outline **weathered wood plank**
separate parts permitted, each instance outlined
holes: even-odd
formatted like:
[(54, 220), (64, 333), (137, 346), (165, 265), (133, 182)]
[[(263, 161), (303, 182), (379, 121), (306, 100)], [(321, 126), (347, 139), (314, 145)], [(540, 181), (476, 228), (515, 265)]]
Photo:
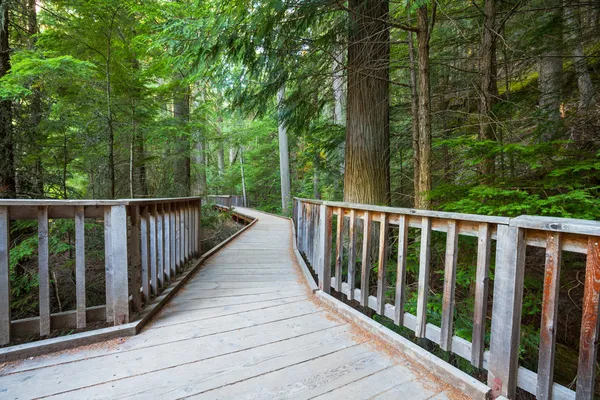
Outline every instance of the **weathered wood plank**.
[(395, 306), (394, 323), (402, 327), (404, 323), (404, 304), (406, 297), (406, 265), (408, 253), (407, 249), (408, 247), (408, 227), (409, 229), (408, 221), (406, 216), (401, 216), (399, 223), (398, 250), (397, 263), (397, 275), (395, 293)]
[(454, 220), (449, 220), (447, 233), (445, 259), (444, 284), (442, 311), (440, 342), (440, 347), (445, 351), (451, 351), (453, 332), (453, 327), (455, 300), (456, 274), (458, 251), (458, 242), (459, 236), (457, 230), (457, 222)]
[(112, 281), (113, 275), (112, 258), (113, 254), (112, 250), (111, 229), (111, 207), (107, 205), (104, 209), (104, 223), (105, 259), (105, 286), (106, 308), (106, 319), (108, 323), (112, 323), (114, 315), (113, 306), (114, 305), (113, 298), (113, 286)]
[(142, 285), (142, 291), (145, 303), (149, 303), (151, 297), (150, 284), (149, 252), (148, 233), (149, 219), (148, 206), (142, 206), (142, 214), (140, 224), (141, 257)]
[(347, 281), (348, 285), (351, 289), (349, 299), (350, 301), (354, 300), (354, 293), (356, 274), (355, 268), (356, 266), (356, 241), (357, 237), (356, 230), (356, 212), (353, 208), (350, 212), (349, 231), (349, 243), (348, 266), (348, 277)]
[(177, 275), (177, 265), (176, 242), (176, 221), (175, 214), (176, 216), (175, 207), (176, 207), (174, 203), (169, 203), (169, 217), (170, 229), (169, 227), (170, 235), (169, 245), (170, 247), (170, 263), (171, 275), (173, 276)]
[[(523, 229), (498, 224), (498, 229), (494, 285), (494, 299), (492, 311), (490, 354), (488, 365), (488, 384), (491, 388), (494, 396), (502, 395), (513, 399), (516, 392), (518, 364), (518, 353), (522, 310), (525, 249), (524, 233)], [(496, 301), (501, 298), (504, 301)]]
[(426, 338), (427, 314), (427, 305), (429, 286), (430, 260), (431, 225), (431, 219), (428, 217), (422, 217), (421, 233), (420, 252), (419, 277), (418, 284), (417, 318), (417, 321), (415, 335), (420, 338)]
[(377, 313), (383, 316), (385, 309), (385, 296), (387, 283), (386, 279), (389, 238), (388, 239), (389, 225), (387, 213), (380, 213), (379, 251), (378, 266), (377, 301)]
[(165, 280), (167, 284), (171, 281), (171, 244), (170, 246), (171, 241), (170, 234), (171, 236), (170, 227), (171, 227), (170, 220), (170, 203), (163, 204), (163, 225), (164, 235), (164, 270)]
[(10, 249), (10, 237), (9, 230), (10, 218), (8, 206), (0, 206), (0, 345), (4, 345), (9, 343), (11, 339), (11, 308), (10, 304), (11, 292), (9, 255)]
[(180, 249), (180, 257), (182, 269), (186, 263), (185, 246), (185, 221), (184, 204), (180, 204), (179, 213), (180, 231), (180, 235), (179, 237), (180, 241), (179, 245)]
[(476, 278), (475, 285), (475, 294), (474, 315), (472, 339), (472, 351), (471, 364), (477, 368), (482, 368), (483, 364), (483, 355), (485, 347), (485, 342), (486, 324), (488, 304), (488, 291), (489, 271), (491, 248), (491, 230), (488, 223), (481, 223), (479, 229)]
[(127, 240), (127, 213), (126, 206), (120, 205), (115, 206), (111, 206), (111, 238), (112, 240), (111, 249), (113, 253), (112, 260), (113, 280), (113, 308), (114, 316), (113, 320), (115, 325), (121, 325), (129, 322), (129, 298)]
[(362, 248), (361, 283), (361, 291), (362, 295), (360, 299), (361, 306), (368, 306), (369, 284), (371, 264), (370, 260), (371, 246), (372, 214), (368, 211), (364, 211), (363, 216), (363, 239)]
[(134, 312), (139, 312), (141, 309), (141, 296), (140, 289), (142, 284), (141, 281), (141, 261), (140, 216), (140, 208), (137, 204), (130, 207), (131, 233), (131, 250), (130, 255), (131, 269), (130, 290), (132, 297), (132, 308)]
[(164, 263), (164, 232), (163, 205), (159, 203), (156, 208), (156, 238), (157, 246), (156, 244), (157, 256), (157, 276), (159, 290), (166, 286), (165, 284)]
[(159, 290), (158, 281), (158, 271), (157, 248), (157, 225), (156, 221), (157, 217), (157, 208), (155, 204), (150, 207), (149, 219), (150, 223), (150, 232), (149, 236), (150, 242), (150, 268), (151, 284), (151, 288), (153, 295), (157, 295)]
[(537, 384), (536, 391), (536, 395), (538, 399), (548, 400), (552, 398), (552, 391), (554, 372), (554, 365), (557, 321), (558, 315), (558, 300), (560, 285), (561, 245), (561, 238), (562, 234), (559, 232), (549, 232), (547, 239), (544, 282), (544, 286), (541, 321)]
[(49, 251), (48, 238), (49, 234), (48, 217), (48, 206), (38, 206), (38, 257), (39, 279), (39, 302), (40, 324), (40, 336), (46, 336), (50, 334), (51, 327), (50, 324), (50, 288), (49, 265)]
[(337, 217), (336, 236), (336, 248), (335, 271), (336, 283), (335, 290), (339, 292), (341, 290), (342, 274), (343, 245), (343, 238), (344, 214), (342, 209), (338, 209)]
[(175, 216), (175, 247), (176, 263), (176, 267), (178, 272), (182, 270), (181, 251), (181, 243), (180, 210), (180, 205), (176, 203), (174, 212)]
[(84, 211), (83, 206), (75, 206), (75, 241), (76, 263), (75, 273), (76, 277), (76, 301), (77, 329), (86, 328), (86, 283), (85, 252), (85, 228)]
[(590, 236), (588, 239), (588, 252), (586, 266), (585, 285), (583, 303), (583, 310), (579, 348), (579, 356), (577, 380), (576, 395), (576, 400), (590, 399), (594, 397), (594, 387), (596, 376), (596, 362), (598, 334), (600, 318), (599, 319), (600, 291), (600, 247), (599, 249), (600, 237)]
[(320, 212), (319, 248), (319, 260), (322, 272), (322, 279), (319, 280), (319, 285), (321, 290), (327, 293), (330, 293), (331, 275), (331, 258), (332, 236), (332, 208), (324, 206), (320, 206)]

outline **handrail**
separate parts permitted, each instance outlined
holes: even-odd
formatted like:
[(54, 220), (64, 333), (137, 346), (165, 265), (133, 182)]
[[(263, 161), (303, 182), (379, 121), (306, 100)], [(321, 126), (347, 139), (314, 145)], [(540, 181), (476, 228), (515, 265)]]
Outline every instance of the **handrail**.
[[(130, 308), (137, 313), (162, 291), (175, 275), (179, 274), (196, 257), (200, 255), (200, 212), (201, 200), (198, 196), (185, 198), (96, 200), (0, 200), (0, 345), (8, 344), (13, 337), (35, 334), (46, 336), (55, 328), (85, 328), (91, 322), (103, 321), (116, 325), (128, 323), (130, 319)], [(10, 275), (9, 261), (10, 251), (10, 221), (36, 218), (38, 222), (38, 252), (40, 317), (21, 320), (11, 320)], [(50, 221), (54, 219), (75, 219), (75, 260), (76, 310), (52, 314), (50, 300), (49, 255), (48, 237)], [(86, 307), (85, 218), (93, 218), (104, 225), (105, 274), (106, 280), (106, 302), (104, 306)]]
[[(600, 223), (595, 221), (529, 216), (511, 218), (452, 213), (294, 198), (293, 216), (296, 228), (297, 246), (317, 273), (320, 290), (328, 293), (332, 288), (380, 314), (413, 331), (416, 337), (426, 338), (440, 345), (443, 350), (452, 352), (470, 361), (474, 366), (488, 370), (488, 382), (494, 396), (503, 395), (514, 399), (517, 386), (542, 398), (569, 399), (574, 398), (593, 399), (600, 290)], [(577, 383), (577, 393), (552, 381), (554, 362), (561, 251), (573, 251), (587, 255), (586, 275)], [(539, 366), (537, 374), (518, 365), (518, 355), (523, 298), (525, 251), (527, 245), (545, 248), (546, 255), (545, 280), (543, 299)], [(477, 261), (472, 343), (453, 334), (454, 297), (459, 235), (477, 236)], [(427, 307), (429, 287), (431, 234), (433, 230), (447, 233), (441, 327), (427, 322)], [(416, 315), (404, 312), (408, 227), (420, 228), (421, 240), (418, 279), (418, 301)], [(389, 229), (391, 225), (398, 227), (397, 277), (393, 304), (386, 303), (386, 267), (389, 261)], [(490, 264), (493, 251), (492, 240), (496, 242), (490, 347), (486, 349), (487, 320)], [(377, 289), (371, 294), (370, 283), (371, 259), (362, 254), (372, 254), (372, 246), (378, 249)], [(357, 246), (357, 234), (362, 226), (362, 249)], [(343, 264), (345, 251), (348, 262), (346, 275)], [(361, 264), (358, 271), (356, 261), (361, 250)], [(360, 271), (360, 288), (356, 287), (357, 275)], [(333, 230), (333, 218), (337, 220), (335, 234)], [(347, 237), (343, 225), (349, 226)]]
[(248, 206), (245, 204), (244, 197), (239, 195), (206, 195), (206, 203), (209, 204), (220, 205), (228, 208), (232, 208), (233, 206), (240, 207)]

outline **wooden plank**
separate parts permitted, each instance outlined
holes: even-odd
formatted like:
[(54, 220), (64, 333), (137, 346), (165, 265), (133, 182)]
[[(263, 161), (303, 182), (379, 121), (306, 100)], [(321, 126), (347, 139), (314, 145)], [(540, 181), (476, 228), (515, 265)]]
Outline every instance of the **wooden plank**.
[(422, 217), (421, 233), (420, 252), (419, 277), (418, 284), (417, 318), (417, 322), (415, 331), (415, 335), (420, 338), (426, 338), (427, 314), (427, 303), (429, 287), (430, 259), (431, 225), (431, 219), (428, 217)]
[(142, 292), (144, 297), (144, 301), (148, 304), (151, 298), (150, 285), (149, 251), (148, 234), (149, 219), (148, 206), (142, 206), (142, 214), (140, 224), (141, 257), (142, 285)]
[(139, 205), (130, 206), (131, 234), (131, 251), (130, 255), (131, 265), (131, 269), (130, 290), (132, 297), (132, 308), (134, 312), (139, 312), (141, 309), (141, 296), (140, 289), (142, 285), (141, 278), (141, 244), (140, 213), (140, 209)]
[(319, 245), (319, 258), (320, 268), (322, 272), (322, 279), (319, 280), (319, 285), (321, 290), (327, 293), (330, 293), (331, 277), (331, 253), (332, 231), (332, 208), (322, 205), (320, 208)]
[(10, 269), (9, 255), (10, 251), (10, 237), (9, 230), (10, 218), (8, 206), (0, 206), (0, 345), (4, 345), (9, 343), (11, 339), (11, 308), (10, 304), (11, 294)]
[(157, 276), (158, 286), (160, 290), (165, 286), (164, 265), (164, 247), (163, 206), (161, 203), (156, 206), (156, 240), (157, 262)]
[(112, 264), (112, 259), (113, 253), (111, 249), (112, 244), (111, 235), (111, 215), (110, 217), (111, 208), (109, 205), (104, 208), (104, 231), (105, 235), (104, 239), (105, 243), (105, 286), (106, 308), (106, 319), (108, 323), (112, 323), (114, 315), (113, 309), (113, 305)]
[(579, 234), (584, 235), (591, 235), (600, 236), (600, 222), (591, 220), (573, 219), (569, 218), (547, 217), (523, 215), (510, 220), (510, 225), (530, 229), (550, 231)]
[(167, 284), (171, 281), (171, 252), (170, 254), (171, 246), (171, 241), (170, 234), (171, 236), (170, 227), (171, 227), (170, 220), (170, 203), (163, 204), (163, 217), (164, 245), (164, 270), (165, 280)]
[(447, 233), (445, 259), (444, 285), (442, 311), (440, 341), (440, 347), (445, 351), (451, 351), (453, 332), (453, 327), (455, 300), (456, 274), (458, 251), (458, 242), (459, 236), (457, 230), (457, 222), (454, 220), (449, 220)]
[(475, 285), (475, 293), (474, 314), (472, 340), (472, 351), (471, 364), (477, 368), (483, 368), (483, 355), (485, 347), (485, 340), (488, 300), (489, 299), (488, 292), (489, 270), (491, 249), (491, 230), (488, 223), (481, 223), (479, 229), (476, 278)]
[(170, 263), (171, 275), (173, 276), (177, 275), (177, 270), (176, 237), (176, 223), (175, 214), (176, 216), (175, 207), (176, 207), (174, 203), (169, 203), (169, 222), (170, 226), (169, 229), (170, 235), (169, 239), (170, 255)]
[(596, 362), (598, 334), (600, 318), (599, 319), (600, 273), (600, 250), (599, 246), (600, 238), (591, 235), (588, 239), (588, 252), (586, 266), (585, 287), (584, 291), (582, 320), (579, 347), (579, 356), (577, 380), (576, 395), (576, 400), (590, 399), (594, 397), (594, 386), (596, 375)]
[(174, 209), (175, 219), (175, 250), (176, 268), (178, 272), (182, 270), (181, 255), (181, 241), (180, 218), (180, 209), (179, 204), (176, 204)]
[(150, 244), (150, 268), (151, 284), (151, 288), (153, 295), (157, 295), (159, 287), (158, 284), (158, 277), (157, 244), (157, 234), (156, 221), (157, 205), (151, 205), (150, 208), (149, 220), (150, 222), (149, 228), (150, 232), (149, 236)]
[(381, 213), (380, 218), (379, 247), (378, 270), (377, 297), (377, 313), (383, 316), (385, 309), (385, 296), (387, 283), (386, 280), (387, 268), (388, 248), (389, 240), (388, 236), (389, 228), (388, 217), (386, 213)]
[(488, 365), (488, 384), (492, 389), (492, 396), (501, 395), (510, 398), (514, 398), (516, 392), (518, 363), (518, 354), (522, 309), (525, 250), (524, 234), (523, 229), (498, 224), (498, 229), (494, 285), (494, 299), (492, 313), (490, 353)]
[(368, 305), (370, 272), (371, 266), (370, 260), (371, 246), (371, 239), (372, 217), (371, 213), (368, 211), (364, 211), (363, 216), (363, 239), (362, 248), (361, 283), (361, 291), (362, 295), (360, 299), (360, 302), (363, 307)]
[(180, 258), (182, 270), (186, 263), (185, 246), (184, 247), (185, 241), (185, 221), (184, 204), (181, 204), (179, 210), (180, 235), (179, 237), (180, 241), (179, 245), (180, 249)]
[(342, 270), (343, 248), (343, 236), (344, 214), (342, 209), (338, 209), (337, 217), (336, 238), (336, 248), (335, 271), (336, 283), (335, 290), (339, 292), (341, 290), (342, 276)]
[(399, 223), (398, 252), (397, 261), (397, 274), (395, 296), (395, 306), (394, 323), (402, 327), (404, 323), (404, 304), (406, 297), (406, 265), (408, 253), (407, 249), (408, 247), (408, 221), (406, 216), (401, 216)]
[(348, 267), (348, 278), (347, 280), (350, 291), (349, 299), (350, 301), (354, 300), (354, 293), (356, 274), (355, 268), (356, 260), (356, 236), (357, 238), (356, 229), (356, 212), (353, 208), (350, 212), (349, 231), (349, 244)]
[(51, 327), (50, 324), (50, 288), (49, 265), (49, 251), (48, 238), (49, 234), (48, 217), (48, 206), (38, 206), (38, 257), (39, 279), (39, 303), (40, 325), (40, 336), (46, 336), (50, 334)]
[(195, 233), (194, 237), (195, 237), (194, 243), (195, 255), (197, 257), (199, 257), (201, 253), (200, 245), (201, 241), (200, 232), (200, 223), (201, 203), (199, 200), (198, 203), (194, 205), (194, 217), (195, 229)]
[(114, 325), (121, 325), (129, 322), (129, 298), (127, 240), (127, 213), (126, 206), (120, 205), (115, 206), (111, 206), (111, 238), (112, 240), (111, 249), (113, 253), (112, 259), (113, 283), (113, 299)]
[(75, 272), (76, 278), (76, 295), (77, 329), (86, 328), (86, 279), (85, 256), (85, 229), (84, 210), (83, 206), (75, 206), (75, 230), (76, 264)]
[(549, 232), (547, 239), (544, 282), (541, 322), (536, 393), (537, 399), (551, 399), (554, 373), (554, 365), (557, 321), (558, 317), (558, 301), (560, 285), (561, 249), (561, 238), (562, 234), (559, 232)]

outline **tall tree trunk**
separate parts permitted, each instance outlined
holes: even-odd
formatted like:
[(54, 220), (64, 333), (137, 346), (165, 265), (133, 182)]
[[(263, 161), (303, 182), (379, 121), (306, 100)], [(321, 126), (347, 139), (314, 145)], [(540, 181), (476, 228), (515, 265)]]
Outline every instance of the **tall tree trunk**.
[(574, 6), (581, 6), (576, 2), (569, 2), (565, 0), (564, 7), (566, 27), (565, 32), (573, 49), (573, 60), (577, 76), (577, 80), (579, 93), (579, 110), (587, 110), (590, 106), (594, 104), (594, 90), (586, 59), (584, 54), (583, 43), (583, 38), (581, 26), (581, 18)]
[(206, 169), (205, 152), (205, 144), (201, 132), (196, 132), (195, 135), (194, 146), (194, 150), (192, 154), (192, 161), (195, 171), (193, 189), (192, 194), (195, 196), (203, 196), (208, 194), (207, 187)]
[[(419, 138), (418, 142), (419, 146), (419, 184), (415, 196), (415, 207), (425, 209), (430, 208), (429, 193), (432, 187), (431, 178), (431, 144), (432, 140), (431, 121), (431, 110), (429, 64), (429, 44), (431, 31), (433, 27), (429, 20), (428, 6), (422, 6), (417, 9), (417, 25), (418, 31), (417, 35), (418, 77), (418, 94)], [(432, 14), (435, 15), (435, 5)]]
[(334, 123), (340, 125), (345, 125), (344, 111), (345, 96), (344, 77), (344, 48), (340, 45), (336, 45), (334, 50), (332, 68), (332, 75), (334, 103)]
[(244, 167), (243, 146), (241, 146), (240, 149), (240, 162), (241, 178), (242, 182), (243, 202), (243, 206), (246, 207), (248, 206), (247, 198), (246, 185), (244, 169)]
[(345, 166), (344, 189), (344, 200), (348, 202), (376, 204), (390, 204), (390, 159), (389, 136), (389, 72), (390, 40), (388, 23), (389, 5), (388, 0), (348, 0), (349, 16), (348, 83)]
[(562, 4), (561, 0), (551, 0), (547, 3), (549, 19), (546, 23), (547, 28), (544, 36), (541, 40), (543, 47), (541, 56), (538, 63), (539, 72), (538, 87), (540, 92), (539, 103), (540, 109), (542, 113), (542, 119), (540, 123), (540, 141), (546, 141), (555, 139), (558, 132), (558, 124), (560, 120), (561, 85), (562, 67), (563, 61), (561, 56), (562, 38)]
[(320, 186), (320, 165), (319, 154), (315, 154), (313, 164), (313, 195), (314, 199), (321, 199)]
[(108, 142), (108, 166), (110, 190), (109, 194), (111, 199), (114, 199), (116, 195), (115, 168), (114, 145), (115, 138), (114, 133), (112, 110), (111, 85), (111, 54), (112, 56), (111, 40), (110, 35), (107, 40), (107, 48), (105, 77), (106, 93), (107, 130)]
[[(492, 108), (498, 96), (497, 83), (496, 52), (496, 0), (485, 0), (484, 9), (484, 24), (480, 47), (480, 78), (479, 121), (479, 141), (491, 141), (495, 140), (495, 131), (493, 121)], [(494, 173), (495, 159), (487, 150), (484, 155), (483, 160), (479, 167), (480, 175), (483, 182), (490, 182)]]
[(411, 102), (411, 112), (412, 122), (411, 126), (412, 134), (413, 164), (413, 184), (415, 196), (415, 201), (414, 205), (416, 208), (417, 200), (417, 195), (420, 191), (420, 180), (419, 176), (420, 172), (419, 127), (419, 116), (418, 112), (419, 108), (419, 98), (417, 90), (416, 69), (414, 50), (413, 33), (408, 31), (409, 68), (410, 76)]
[(278, 104), (278, 115), (279, 123), (278, 130), (279, 148), (280, 170), (281, 197), (282, 203), (282, 211), (284, 214), (288, 214), (291, 201), (290, 168), (289, 170), (289, 152), (288, 145), (287, 128), (283, 116), (284, 114), (283, 107), (285, 96), (285, 83), (279, 89), (277, 96)]
[(229, 165), (233, 165), (235, 162), (237, 157), (238, 151), (238, 147), (234, 146), (230, 146), (229, 149)]
[[(12, 117), (12, 100), (0, 100), (0, 107), (0, 198), (14, 198), (16, 194), (15, 181), (14, 152)], [(0, 79), (8, 73), (11, 67), (10, 60), (9, 33), (9, 0), (0, 0)]]
[(181, 135), (177, 138), (176, 145), (176, 152), (174, 168), (174, 180), (176, 195), (181, 196), (188, 196), (190, 193), (190, 178), (191, 174), (190, 167), (190, 141), (185, 128), (189, 121), (190, 107), (190, 100), (189, 87), (186, 85), (177, 88), (174, 97), (174, 105), (173, 110), (174, 118), (179, 121)]
[[(38, 197), (43, 197), (44, 193), (44, 186), (43, 171), (40, 145), (45, 141), (40, 136), (39, 125), (42, 118), (42, 94), (39, 88), (32, 88), (30, 111), (30, 127), (35, 148), (34, 151), (35, 156), (34, 163), (34, 171), (33, 188), (32, 192)], [(37, 40), (36, 35), (39, 33), (37, 19), (36, 0), (27, 0), (27, 15), (29, 42), (28, 46), (30, 50), (35, 50)]]

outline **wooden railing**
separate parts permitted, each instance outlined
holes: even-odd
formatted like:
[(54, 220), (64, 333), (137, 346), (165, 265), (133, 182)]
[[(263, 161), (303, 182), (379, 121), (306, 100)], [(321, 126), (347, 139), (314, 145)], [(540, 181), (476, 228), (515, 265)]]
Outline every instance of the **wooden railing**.
[[(91, 322), (103, 321), (116, 325), (128, 323), (130, 319), (130, 311), (137, 312), (152, 301), (189, 262), (200, 254), (200, 198), (176, 198), (172, 199), (116, 200), (0, 200), (0, 346), (9, 343), (13, 337), (36, 334), (47, 336), (55, 328), (84, 328)], [(38, 233), (39, 317), (20, 320), (11, 320), (10, 245), (10, 221), (36, 219)], [(75, 219), (75, 264), (76, 310), (52, 314), (50, 300), (49, 251), (49, 222), (56, 219)], [(104, 224), (104, 241), (106, 285), (105, 289), (106, 305), (97, 307), (86, 307), (86, 263), (84, 226), (86, 217)]]
[[(525, 216), (509, 218), (319, 201), (295, 198), (293, 214), (297, 231), (297, 246), (318, 275), (319, 289), (329, 293), (331, 288), (394, 322), (413, 331), (416, 337), (429, 339), (443, 349), (470, 361), (472, 366), (488, 370), (487, 382), (495, 396), (515, 397), (517, 386), (544, 399), (592, 399), (594, 391), (600, 286), (600, 223), (591, 221)], [(585, 254), (587, 259), (576, 392), (553, 382), (561, 253), (566, 251)], [(538, 374), (519, 366), (519, 353), (526, 245), (545, 248), (546, 256)], [(475, 284), (472, 341), (454, 335), (453, 323), (459, 236), (477, 237), (477, 265), (474, 280)], [(427, 321), (432, 231), (446, 232), (446, 238), (441, 326), (435, 326)], [(408, 228), (420, 229), (420, 242), (418, 276), (418, 298), (415, 315), (405, 311)], [(394, 297), (387, 303), (386, 292), (389, 286), (386, 281), (390, 239), (390, 225), (397, 228), (397, 268)], [(488, 332), (487, 323), (489, 302), (490, 260), (495, 257), (491, 327)], [(372, 294), (369, 286), (371, 269), (371, 246), (377, 247), (377, 285)], [(344, 249), (347, 253), (347, 274), (343, 276)], [(357, 234), (362, 234), (361, 250), (357, 244)], [(489, 350), (485, 345), (485, 336), (490, 335)], [(359, 251), (361, 264), (358, 270), (356, 261)], [(360, 288), (355, 284), (360, 269)], [(332, 232), (334, 218), (336, 229)]]
[(244, 201), (244, 197), (239, 195), (207, 195), (206, 198), (206, 204), (213, 204), (218, 205), (229, 208), (236, 206), (237, 207), (245, 207)]

